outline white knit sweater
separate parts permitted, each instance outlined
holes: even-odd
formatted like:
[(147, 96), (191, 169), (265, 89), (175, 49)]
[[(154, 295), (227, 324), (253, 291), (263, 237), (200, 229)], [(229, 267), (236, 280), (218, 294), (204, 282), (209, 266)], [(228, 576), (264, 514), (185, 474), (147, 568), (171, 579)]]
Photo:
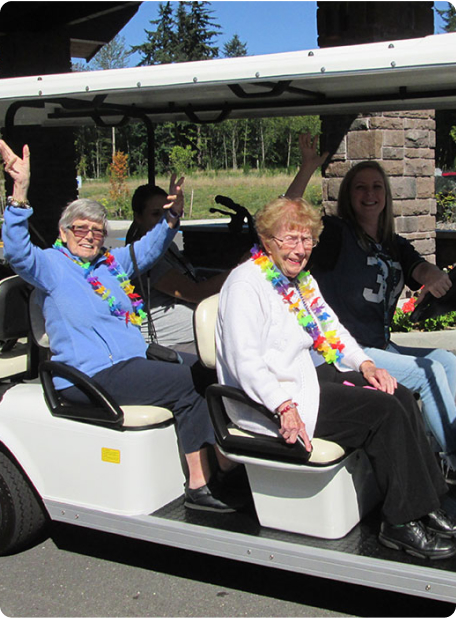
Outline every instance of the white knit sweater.
[[(296, 402), (310, 440), (313, 436), (319, 407), (319, 387), (314, 363), (310, 351), (313, 342), (311, 336), (298, 323), (296, 317), (270, 282), (266, 279), (259, 266), (249, 260), (232, 271), (221, 290), (216, 330), (217, 360), (217, 372), (220, 383), (242, 389), (249, 397), (273, 411), (285, 401), (290, 400)], [(345, 346), (342, 364), (336, 366), (340, 371), (357, 370), (363, 362), (370, 359), (341, 324), (330, 307), (326, 305), (326, 312), (331, 315), (330, 330), (336, 330), (339, 338)], [(274, 423), (262, 415), (242, 405), (229, 403), (227, 410), (232, 421), (244, 429), (270, 435), (278, 435), (278, 430)], [(317, 283), (313, 280), (316, 296), (321, 296)], [(292, 301), (300, 300), (297, 291)], [(291, 286), (288, 291), (296, 289)]]

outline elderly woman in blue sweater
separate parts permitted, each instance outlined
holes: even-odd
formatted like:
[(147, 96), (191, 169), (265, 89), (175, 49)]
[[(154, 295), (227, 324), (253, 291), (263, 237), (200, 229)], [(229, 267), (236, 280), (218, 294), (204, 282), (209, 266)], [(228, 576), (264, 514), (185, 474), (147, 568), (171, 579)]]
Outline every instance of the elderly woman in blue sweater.
[[(143, 315), (141, 299), (134, 291), (129, 279), (134, 269), (128, 246), (108, 251), (103, 245), (107, 232), (106, 210), (97, 201), (77, 200), (66, 207), (59, 222), (59, 238), (52, 248), (43, 250), (31, 243), (27, 222), (33, 212), (26, 198), (30, 181), (29, 150), (25, 145), (22, 158), (16, 155), (5, 142), (0, 140), (0, 151), (6, 170), (14, 181), (13, 195), (8, 198), (3, 229), (4, 253), (14, 271), (38, 289), (53, 359), (69, 365), (85, 373), (108, 392), (118, 404), (156, 405), (169, 408), (175, 416), (179, 436), (189, 469), (189, 477), (185, 490), (185, 505), (190, 508), (226, 512), (235, 510), (223, 500), (218, 486), (211, 482), (206, 446), (216, 444), (205, 400), (195, 389), (191, 367), (187, 364), (176, 364), (146, 360), (146, 344), (139, 329)], [(134, 245), (139, 271), (147, 271), (168, 248), (178, 228), (183, 209), (183, 198), (180, 187), (176, 185), (174, 195), (170, 196), (161, 221)], [(81, 395), (77, 388), (63, 379), (56, 379), (55, 384), (65, 398), (77, 402)], [(228, 469), (231, 464), (216, 450), (218, 462), (222, 470)]]

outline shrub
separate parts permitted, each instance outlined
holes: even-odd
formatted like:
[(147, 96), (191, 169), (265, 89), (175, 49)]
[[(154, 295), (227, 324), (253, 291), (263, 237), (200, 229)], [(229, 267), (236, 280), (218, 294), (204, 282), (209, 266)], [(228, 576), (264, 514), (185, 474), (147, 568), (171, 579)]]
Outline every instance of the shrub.
[(113, 156), (113, 160), (110, 166), (110, 185), (109, 196), (114, 209), (114, 216), (117, 218), (127, 218), (130, 214), (130, 200), (129, 191), (126, 182), (128, 175), (128, 157), (129, 156), (118, 150)]
[(451, 191), (446, 193), (442, 192), (437, 193), (436, 196), (437, 210), (438, 220), (447, 223), (452, 223), (456, 222), (456, 194)]
[(429, 318), (421, 322), (417, 323), (412, 322), (410, 318), (411, 312), (404, 311), (399, 308), (397, 308), (393, 317), (391, 328), (391, 332), (409, 332), (413, 330), (418, 330), (426, 332), (431, 332), (443, 330), (456, 327), (456, 311), (451, 312), (434, 318)]

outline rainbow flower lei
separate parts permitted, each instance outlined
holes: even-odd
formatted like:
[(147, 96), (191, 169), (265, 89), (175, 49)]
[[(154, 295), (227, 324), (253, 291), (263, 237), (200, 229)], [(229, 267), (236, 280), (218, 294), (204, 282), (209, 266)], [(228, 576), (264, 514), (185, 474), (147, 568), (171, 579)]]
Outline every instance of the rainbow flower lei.
[(53, 246), (85, 271), (84, 276), (95, 292), (100, 295), (102, 299), (107, 301), (111, 314), (117, 317), (125, 320), (126, 324), (129, 322), (136, 326), (140, 326), (143, 320), (147, 317), (143, 309), (144, 304), (140, 296), (134, 292), (134, 287), (131, 283), (127, 275), (121, 268), (111, 253), (106, 248), (102, 256), (105, 260), (109, 271), (120, 283), (120, 286), (131, 301), (133, 312), (126, 311), (111, 293), (111, 291), (103, 286), (97, 277), (92, 275), (95, 265), (90, 262), (85, 262), (72, 258), (64, 251), (61, 239), (57, 239)]
[[(283, 301), (289, 305), (289, 310), (296, 315), (299, 325), (305, 329), (313, 340), (313, 348), (322, 355), (326, 363), (330, 364), (340, 361), (343, 357), (342, 351), (345, 347), (338, 338), (335, 330), (327, 330), (331, 317), (325, 310), (324, 304), (320, 297), (315, 297), (315, 290), (312, 286), (312, 280), (308, 271), (301, 272), (297, 277), (296, 288), (300, 298), (294, 301), (295, 290), (289, 291), (291, 284), (289, 280), (263, 252), (256, 244), (251, 251), (253, 262), (260, 267), (267, 280), (271, 282), (276, 291), (283, 297)], [(300, 300), (305, 309), (300, 307)]]

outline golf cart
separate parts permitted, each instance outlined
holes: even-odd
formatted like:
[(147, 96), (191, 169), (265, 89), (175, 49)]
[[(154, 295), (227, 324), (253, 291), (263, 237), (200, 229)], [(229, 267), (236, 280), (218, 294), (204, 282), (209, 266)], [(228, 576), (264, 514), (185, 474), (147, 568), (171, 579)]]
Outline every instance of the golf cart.
[[(171, 411), (151, 406), (118, 406), (84, 374), (48, 359), (46, 332), (33, 291), (17, 278), (0, 282), (0, 323), (9, 329), (8, 340), (22, 346), (22, 367), (9, 369), (0, 385), (0, 550), (4, 555), (28, 546), (46, 526), (57, 521), (237, 560), (449, 602), (456, 602), (456, 557), (434, 563), (382, 547), (377, 543), (379, 493), (363, 450), (347, 452), (332, 442), (314, 440), (310, 459), (299, 445), (290, 447), (278, 440), (249, 435), (232, 426), (225, 411), (228, 399), (259, 408), (242, 393), (216, 384), (208, 388), (207, 397), (218, 443), (227, 457), (245, 465), (252, 500), (244, 512), (222, 515), (186, 510), (183, 505), (184, 472)], [(68, 125), (92, 122), (99, 115), (113, 120), (126, 115), (149, 124), (170, 120), (213, 121), (222, 117), (236, 117), (455, 107), (456, 34), (448, 34), (420, 39), (273, 55), (77, 74), (39, 76), (0, 80), (0, 122), (7, 127), (31, 124)], [(204, 300), (195, 311), (195, 331), (201, 361), (210, 368), (214, 362), (214, 323), (217, 307), (217, 296)], [(68, 377), (85, 392), (93, 404), (81, 407), (63, 402), (53, 387), (53, 376)], [(452, 487), (445, 508), (456, 516), (456, 493)], [(13, 304), (15, 312), (7, 318), (3, 308)], [(20, 297), (10, 295), (16, 287), (22, 290)]]

